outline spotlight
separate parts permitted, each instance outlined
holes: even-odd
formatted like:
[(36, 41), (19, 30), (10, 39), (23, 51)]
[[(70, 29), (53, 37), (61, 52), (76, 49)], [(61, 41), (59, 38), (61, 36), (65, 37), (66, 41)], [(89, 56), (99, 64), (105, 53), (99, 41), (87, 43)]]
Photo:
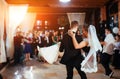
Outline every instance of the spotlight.
[(60, 2), (64, 2), (65, 3), (70, 1), (72, 0), (59, 0)]

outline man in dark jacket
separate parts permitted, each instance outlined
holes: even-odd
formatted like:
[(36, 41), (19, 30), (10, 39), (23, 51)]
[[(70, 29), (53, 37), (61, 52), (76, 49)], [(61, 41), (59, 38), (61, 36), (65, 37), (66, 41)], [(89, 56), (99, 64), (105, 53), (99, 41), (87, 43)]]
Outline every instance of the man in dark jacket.
[(16, 64), (20, 63), (20, 59), (22, 55), (22, 45), (21, 45), (23, 37), (21, 36), (21, 32), (17, 32), (16, 35), (15, 37), (14, 35), (14, 64)]
[[(81, 70), (81, 65), (80, 65), (83, 59), (84, 59), (80, 51), (80, 49), (75, 49), (72, 41), (72, 38), (66, 33), (63, 37), (63, 41), (62, 39), (59, 51), (62, 52), (64, 51), (64, 54), (62, 58), (61, 59), (60, 63), (64, 64), (65, 65), (66, 65), (67, 74), (67, 78), (65, 79), (72, 79), (73, 77), (73, 68), (76, 68), (78, 72), (81, 77), (81, 79), (87, 79), (86, 74), (82, 71)], [(79, 26), (77, 21), (72, 21), (71, 24), (70, 30), (72, 30), (75, 34), (78, 28), (78, 26)], [(82, 41), (82, 37), (81, 36), (77, 36), (76, 34), (76, 38), (78, 42), (81, 42)]]

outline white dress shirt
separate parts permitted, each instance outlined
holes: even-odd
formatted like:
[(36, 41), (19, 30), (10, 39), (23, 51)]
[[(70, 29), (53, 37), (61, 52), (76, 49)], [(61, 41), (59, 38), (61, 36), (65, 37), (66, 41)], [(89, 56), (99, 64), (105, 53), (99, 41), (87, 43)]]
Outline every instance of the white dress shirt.
[(112, 55), (113, 54), (114, 44), (115, 40), (112, 34), (110, 33), (111, 34), (107, 34), (104, 41), (106, 43), (103, 47), (103, 53), (108, 53), (106, 54)]

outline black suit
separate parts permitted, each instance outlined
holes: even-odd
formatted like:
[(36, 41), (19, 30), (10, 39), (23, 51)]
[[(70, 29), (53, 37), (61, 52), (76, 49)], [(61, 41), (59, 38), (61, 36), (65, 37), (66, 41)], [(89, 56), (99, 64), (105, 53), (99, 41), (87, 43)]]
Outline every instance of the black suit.
[[(80, 49), (75, 49), (73, 44), (72, 39), (68, 34), (65, 34), (63, 37), (63, 41), (62, 39), (59, 51), (62, 52), (63, 52), (64, 49), (64, 54), (62, 58), (61, 59), (60, 63), (61, 63), (66, 65), (67, 73), (67, 78), (65, 79), (72, 79), (73, 77), (73, 68), (75, 67), (80, 75), (81, 77), (81, 79), (87, 79), (86, 76), (86, 75), (83, 71), (82, 72), (80, 68), (81, 68), (80, 64), (84, 58), (83, 57), (81, 54)], [(82, 40), (81, 36), (77, 36), (76, 34), (76, 38), (78, 42), (78, 43), (82, 41)]]
[(15, 36), (14, 39), (14, 64), (16, 64), (20, 63), (20, 59), (22, 55), (22, 45), (21, 47), (22, 38), (24, 37), (20, 36)]

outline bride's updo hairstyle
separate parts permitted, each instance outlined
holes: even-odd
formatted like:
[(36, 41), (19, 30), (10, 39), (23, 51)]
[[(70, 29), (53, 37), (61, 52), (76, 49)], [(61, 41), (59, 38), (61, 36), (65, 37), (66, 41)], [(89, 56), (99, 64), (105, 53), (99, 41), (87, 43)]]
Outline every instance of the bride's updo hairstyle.
[(84, 24), (82, 28), (82, 33), (84, 38), (85, 36), (85, 39), (88, 35), (88, 31), (89, 25), (88, 24)]

